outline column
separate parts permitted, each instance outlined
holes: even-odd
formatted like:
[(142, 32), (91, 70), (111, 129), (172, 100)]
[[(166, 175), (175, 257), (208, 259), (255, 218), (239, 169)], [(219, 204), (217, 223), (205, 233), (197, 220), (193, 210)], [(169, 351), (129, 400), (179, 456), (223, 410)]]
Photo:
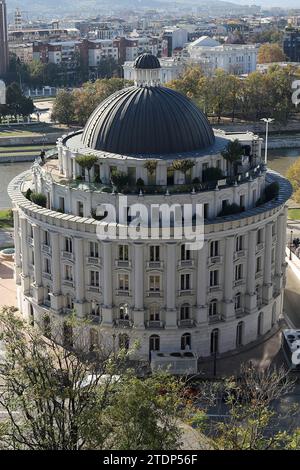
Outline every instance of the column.
[(248, 247), (247, 268), (248, 266), (247, 273), (247, 292), (245, 302), (245, 307), (248, 313), (256, 309), (257, 304), (256, 289), (255, 281), (256, 259), (256, 253), (257, 231), (255, 230), (249, 232), (248, 239)]
[(264, 274), (263, 297), (263, 301), (268, 304), (271, 301), (273, 293), (272, 278), (271, 266), (272, 262), (272, 224), (270, 223), (266, 225), (265, 232), (265, 238), (264, 261)]
[(22, 268), (21, 281), (22, 289), (24, 294), (28, 294), (30, 289), (30, 284), (29, 267), (28, 262), (29, 264), (28, 244), (27, 237), (27, 222), (26, 218), (22, 217), (21, 219), (20, 217), (21, 237), (22, 259)]
[(283, 287), (283, 265), (285, 257), (285, 253), (282, 251), (286, 249), (285, 248), (284, 241), (285, 241), (286, 221), (285, 214), (280, 214), (277, 220), (277, 237), (275, 261), (275, 286), (276, 292), (280, 292)]
[(20, 232), (19, 234), (20, 229), (19, 216), (17, 209), (16, 208), (13, 212), (14, 222), (14, 232), (15, 254), (15, 278), (16, 284), (20, 285), (20, 275), (22, 267), (21, 258), (21, 251)]
[(85, 272), (84, 270), (85, 266), (84, 259), (84, 239), (76, 237), (74, 240), (75, 267), (75, 292), (76, 296), (75, 305), (75, 309), (78, 315), (81, 316), (86, 312), (84, 312), (85, 294), (85, 275), (84, 277)]
[(167, 302), (166, 315), (166, 327), (173, 328), (177, 327), (177, 322), (176, 299), (176, 290), (177, 292), (176, 284), (176, 277), (177, 273), (176, 264), (177, 259), (176, 254), (176, 243), (172, 242), (166, 244), (167, 249), (166, 268), (166, 298)]
[(143, 253), (144, 247), (142, 243), (136, 243), (132, 246), (134, 246), (134, 323), (135, 327), (140, 328), (145, 328), (144, 307), (144, 258)]
[(203, 247), (198, 252), (197, 278), (197, 284), (196, 288), (197, 298), (197, 309), (196, 320), (197, 324), (206, 323), (208, 319), (207, 310), (207, 300), (208, 278), (208, 243), (209, 242), (205, 241)]
[(234, 316), (233, 294), (234, 270), (233, 259), (234, 253), (234, 249), (235, 239), (233, 236), (226, 238), (225, 249), (224, 277), (224, 299), (223, 303), (224, 309), (224, 314), (227, 319)]
[(38, 303), (42, 302), (44, 297), (44, 293), (42, 285), (42, 270), (41, 249), (41, 245), (40, 228), (34, 224), (33, 227), (34, 252), (34, 289), (33, 287), (35, 301)]
[(102, 318), (103, 324), (107, 326), (113, 326), (112, 303), (112, 243), (109, 241), (103, 241), (102, 245), (103, 247), (103, 295)]
[(62, 307), (61, 282), (61, 261), (60, 238), (59, 233), (55, 232), (50, 232), (52, 260), (51, 272), (52, 274), (52, 285), (51, 308), (57, 311)]

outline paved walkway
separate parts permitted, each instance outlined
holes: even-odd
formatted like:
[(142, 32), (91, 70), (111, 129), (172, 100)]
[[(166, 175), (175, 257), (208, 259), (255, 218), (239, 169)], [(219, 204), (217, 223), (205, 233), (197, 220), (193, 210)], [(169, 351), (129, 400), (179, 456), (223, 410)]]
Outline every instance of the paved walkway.
[(16, 288), (14, 278), (14, 263), (10, 261), (5, 261), (0, 258), (0, 307), (7, 306), (17, 306), (16, 293)]
[(13, 246), (14, 244), (13, 233), (13, 229), (9, 230), (4, 230), (0, 229), (0, 247)]

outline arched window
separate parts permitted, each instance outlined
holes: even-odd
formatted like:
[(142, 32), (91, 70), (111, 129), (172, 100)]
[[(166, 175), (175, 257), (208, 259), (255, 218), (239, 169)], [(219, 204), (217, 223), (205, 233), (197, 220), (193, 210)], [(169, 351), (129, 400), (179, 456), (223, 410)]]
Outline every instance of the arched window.
[(159, 351), (160, 349), (160, 337), (157, 335), (151, 335), (149, 339), (149, 348), (150, 352), (153, 351)]
[(258, 317), (257, 332), (257, 336), (261, 336), (263, 333), (263, 327), (264, 317), (263, 312), (260, 312), (259, 316)]
[(98, 331), (94, 328), (91, 328), (90, 331), (90, 351), (93, 351), (97, 349), (99, 345), (99, 335)]
[(154, 304), (150, 306), (149, 311), (149, 321), (152, 322), (156, 321), (160, 321), (160, 309), (159, 305), (155, 304)]
[(129, 320), (129, 308), (128, 304), (121, 304), (119, 307), (119, 318), (122, 320)]
[(209, 316), (212, 317), (217, 315), (218, 313), (218, 300), (216, 299), (212, 299), (209, 304)]
[(274, 327), (277, 321), (277, 316), (276, 301), (273, 305), (272, 310), (272, 324), (271, 322), (272, 327)]
[(183, 304), (180, 309), (180, 320), (189, 320), (191, 317), (191, 308), (189, 304)]
[(215, 329), (211, 332), (210, 349), (211, 354), (214, 354), (218, 352), (219, 348), (219, 329)]
[(236, 347), (238, 348), (242, 346), (243, 344), (244, 325), (244, 322), (239, 322), (237, 326), (236, 335)]
[(181, 350), (190, 350), (191, 348), (191, 335), (190, 333), (186, 333), (182, 335), (181, 340)]
[(236, 294), (234, 298), (234, 306), (235, 310), (237, 310), (241, 309), (241, 294), (240, 292)]
[(127, 334), (122, 334), (124, 333), (120, 334), (119, 335), (119, 349), (122, 349), (128, 351), (130, 342), (129, 337)]

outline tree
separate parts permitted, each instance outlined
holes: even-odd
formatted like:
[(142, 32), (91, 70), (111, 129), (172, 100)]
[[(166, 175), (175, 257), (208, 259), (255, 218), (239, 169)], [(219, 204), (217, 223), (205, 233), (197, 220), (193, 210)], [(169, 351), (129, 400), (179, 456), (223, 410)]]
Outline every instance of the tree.
[[(297, 433), (280, 432), (278, 425), (281, 416), (271, 407), (274, 401), (281, 398), (292, 390), (294, 386), (294, 381), (290, 379), (287, 372), (282, 368), (278, 369), (268, 368), (262, 371), (257, 370), (253, 365), (250, 364), (242, 367), (240, 379), (232, 378), (227, 381), (222, 393), (226, 398), (226, 405), (229, 411), (228, 418), (221, 423), (217, 423), (215, 429), (216, 436), (215, 443), (217, 448), (225, 450), (266, 450), (287, 448), (293, 445), (296, 441)], [(292, 409), (288, 412), (291, 420), (293, 413)], [(299, 432), (297, 442), (299, 443)]]
[(167, 84), (167, 87), (174, 89), (184, 94), (188, 97), (192, 99), (197, 103), (201, 98), (201, 94), (198, 86), (200, 81), (203, 77), (203, 72), (200, 67), (196, 66), (192, 66), (184, 71), (184, 72), (180, 78), (173, 80)]
[(295, 163), (290, 166), (287, 172), (287, 177), (291, 183), (294, 191), (293, 198), (296, 202), (300, 202), (300, 159), (297, 159)]
[(46, 195), (42, 194), (43, 193), (32, 192), (30, 195), (30, 200), (34, 203), (40, 206), (45, 208), (47, 205), (47, 199)]
[(150, 175), (153, 175), (155, 173), (157, 166), (157, 161), (155, 160), (147, 160), (144, 165), (144, 166), (147, 170)]
[(76, 157), (76, 163), (82, 168), (86, 169), (88, 172), (88, 179), (90, 183), (90, 171), (98, 160), (98, 159), (96, 156), (92, 155), (81, 155)]
[(65, 124), (69, 126), (74, 120), (75, 114), (75, 99), (73, 94), (65, 90), (60, 90), (57, 95), (53, 105), (52, 116), (52, 120), (56, 121), (60, 123)]
[(244, 152), (242, 145), (239, 143), (238, 139), (233, 140), (235, 141), (230, 141), (227, 145), (227, 147), (221, 153), (224, 159), (226, 160), (229, 167), (230, 176), (234, 176), (236, 172), (236, 166)]
[(118, 171), (114, 171), (111, 175), (111, 180), (112, 184), (116, 186), (116, 188), (117, 192), (121, 192), (123, 189), (128, 183), (128, 176), (126, 173)]
[(277, 44), (263, 44), (260, 48), (258, 54), (258, 63), (261, 64), (265, 63), (282, 62), (286, 60), (286, 57), (283, 51), (282, 47), (281, 47)]
[[(151, 378), (142, 381), (135, 376), (138, 369), (130, 369), (128, 361), (130, 353), (122, 349), (116, 352), (113, 348), (103, 347), (106, 336), (93, 351), (93, 356), (88, 359), (85, 353), (84, 334), (75, 335), (76, 330), (81, 331), (88, 326), (86, 321), (78, 322), (74, 316), (64, 319), (73, 342), (73, 349), (66, 349), (58, 344), (58, 326), (51, 321), (51, 338), (44, 337), (38, 328), (33, 328), (27, 325), (10, 309), (5, 309), (0, 316), (0, 326), (5, 352), (5, 356), (0, 365), (1, 388), (0, 393), (0, 405), (7, 415), (7, 419), (0, 428), (2, 444), (6, 449), (55, 450), (111, 449), (153, 449), (176, 449), (180, 442), (180, 432), (178, 428), (179, 405), (183, 405), (182, 387), (181, 383), (165, 374), (153, 374)], [(49, 316), (45, 325), (49, 337)], [(130, 435), (129, 430), (136, 434)]]
[(192, 169), (195, 165), (195, 163), (193, 160), (187, 159), (183, 159), (185, 160), (177, 159), (179, 160), (175, 160), (172, 162), (172, 166), (175, 171), (179, 171), (183, 173), (186, 180), (186, 175), (188, 171)]

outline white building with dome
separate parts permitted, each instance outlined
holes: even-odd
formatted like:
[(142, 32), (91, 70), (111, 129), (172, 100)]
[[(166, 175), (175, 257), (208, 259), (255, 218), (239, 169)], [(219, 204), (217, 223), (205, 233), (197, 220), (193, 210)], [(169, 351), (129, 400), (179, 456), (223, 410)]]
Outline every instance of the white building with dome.
[[(15, 271), (19, 308), (25, 318), (48, 329), (55, 320), (62, 323), (62, 336), (70, 342), (70, 332), (65, 323), (69, 313), (75, 310), (77, 317), (91, 320), (85, 330), (91, 349), (100, 341), (117, 341), (117, 345), (126, 346), (139, 339), (140, 347), (136, 354), (142, 359), (159, 365), (169, 353), (183, 360), (181, 368), (185, 372), (185, 357), (206, 358), (215, 353), (222, 354), (239, 350), (261, 339), (276, 326), (282, 310), (285, 273), (286, 202), (291, 194), (290, 183), (281, 176), (266, 169), (261, 156), (262, 139), (252, 133), (230, 134), (212, 129), (204, 114), (189, 100), (178, 92), (159, 86), (159, 60), (150, 54), (144, 54), (135, 61), (137, 83), (110, 96), (94, 111), (83, 130), (65, 136), (57, 142), (57, 154), (47, 159), (44, 165), (35, 163), (32, 169), (16, 177), (9, 185), (9, 193), (13, 203), (15, 230)], [(118, 207), (122, 195), (127, 195), (129, 205), (139, 202), (148, 207), (154, 204), (202, 204), (204, 208), (204, 247), (200, 250), (188, 250), (184, 240), (100, 240), (97, 236), (97, 212), (108, 203)], [(230, 142), (238, 139), (244, 149), (234, 176), (229, 176), (227, 163), (221, 153)], [(27, 188), (46, 195), (46, 207), (38, 206), (25, 197)], [(127, 174), (127, 182), (120, 195), (111, 182), (111, 174)], [(77, 156), (92, 155), (98, 158), (89, 172), (78, 165)], [(204, 181), (207, 169), (213, 167), (224, 174), (218, 181)], [(192, 167), (184, 173), (174, 167), (174, 162), (192, 160)], [(271, 199), (263, 198), (273, 182), (278, 182), (279, 192)], [(233, 204), (240, 209), (233, 214), (223, 215)], [(120, 228), (125, 221), (117, 220)]]

